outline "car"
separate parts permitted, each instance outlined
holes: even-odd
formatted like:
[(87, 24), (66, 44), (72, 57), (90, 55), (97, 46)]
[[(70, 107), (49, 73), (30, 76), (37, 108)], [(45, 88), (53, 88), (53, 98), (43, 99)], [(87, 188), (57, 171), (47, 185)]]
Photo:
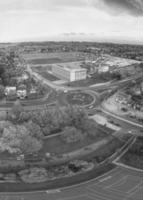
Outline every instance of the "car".
[(130, 134), (133, 132), (130, 130), (127, 132)]
[(92, 105), (88, 107), (90, 108), (89, 109), (93, 108), (95, 106)]

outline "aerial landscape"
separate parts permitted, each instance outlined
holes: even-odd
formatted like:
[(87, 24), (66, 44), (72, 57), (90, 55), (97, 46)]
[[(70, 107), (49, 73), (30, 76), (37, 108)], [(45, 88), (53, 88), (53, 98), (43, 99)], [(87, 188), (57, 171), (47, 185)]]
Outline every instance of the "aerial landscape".
[(0, 45), (0, 200), (143, 200), (143, 36), (143, 26), (143, 0), (138, 0), (86, 0), (78, 0), (74, 1), (64, 0), (26, 0), (22, 2), (15, 0), (0, 1), (1, 20)]

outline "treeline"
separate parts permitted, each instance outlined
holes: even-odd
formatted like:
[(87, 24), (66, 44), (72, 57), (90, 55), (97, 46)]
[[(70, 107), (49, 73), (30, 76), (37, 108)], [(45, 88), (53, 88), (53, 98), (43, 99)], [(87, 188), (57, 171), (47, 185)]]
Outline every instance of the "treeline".
[(89, 119), (87, 114), (85, 110), (77, 106), (71, 106), (63, 107), (57, 106), (53, 108), (48, 108), (44, 110), (25, 112), (19, 101), (17, 101), (13, 108), (11, 113), (8, 116), (8, 120), (14, 123), (15, 124), (21, 124), (25, 123), (30, 122), (35, 125), (39, 127), (43, 135), (44, 136), (48, 136), (48, 135), (57, 133), (63, 131), (69, 130), (69, 129), (74, 131), (79, 130), (83, 133), (84, 132), (89, 132), (94, 130), (94, 132), (97, 126), (93, 120)]
[(11, 85), (15, 85), (16, 81), (15, 77), (20, 76), (21, 76), (21, 75), (24, 70), (24, 61), (13, 51), (11, 52), (10, 52), (6, 54), (1, 58), (0, 65), (0, 84), (4, 85), (4, 86), (8, 85), (13, 86)]

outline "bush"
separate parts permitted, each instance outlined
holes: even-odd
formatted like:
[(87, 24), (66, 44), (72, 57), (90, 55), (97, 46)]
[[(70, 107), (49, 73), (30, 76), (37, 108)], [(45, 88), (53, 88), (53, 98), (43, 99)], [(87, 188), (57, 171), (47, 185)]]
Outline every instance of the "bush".
[(18, 173), (20, 177), (23, 181), (27, 183), (31, 183), (42, 182), (47, 181), (48, 177), (47, 170), (43, 168), (38, 168), (34, 167), (36, 168), (31, 168), (23, 170)]
[(35, 138), (30, 136), (29, 134), (28, 136), (24, 136), (22, 139), (22, 141), (20, 147), (21, 152), (25, 154), (33, 153), (37, 153), (42, 147), (42, 142), (39, 140)]
[(65, 127), (65, 128), (61, 135), (62, 140), (66, 142), (67, 143), (72, 143), (82, 141), (86, 136), (86, 134), (81, 132), (81, 131), (77, 129), (74, 127)]

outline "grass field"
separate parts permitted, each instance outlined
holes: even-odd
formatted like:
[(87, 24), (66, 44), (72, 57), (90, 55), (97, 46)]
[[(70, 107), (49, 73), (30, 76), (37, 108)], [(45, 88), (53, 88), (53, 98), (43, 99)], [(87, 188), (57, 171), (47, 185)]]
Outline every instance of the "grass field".
[(81, 80), (68, 83), (68, 86), (77, 87), (85, 87), (96, 84), (108, 82), (103, 79), (97, 78), (98, 79), (88, 78), (84, 80)]
[(36, 66), (32, 66), (31, 69), (34, 70), (38, 72), (43, 71), (48, 71), (46, 70), (51, 71), (52, 69), (52, 65), (48, 65), (44, 66), (43, 65), (40, 65)]
[(122, 162), (127, 165), (131, 166), (135, 168), (138, 168), (143, 170), (143, 137), (138, 137), (138, 138), (134, 144), (132, 146), (123, 156), (120, 160)]
[(45, 72), (43, 71), (38, 73), (40, 74), (40, 75), (50, 81), (54, 81), (61, 80), (55, 76), (51, 74), (46, 71)]
[[(81, 141), (74, 143), (64, 143), (66, 142), (62, 141), (61, 136), (52, 137), (45, 140), (44, 143), (42, 151), (46, 153), (47, 152), (53, 153), (60, 154), (71, 152), (84, 147), (85, 146), (92, 144), (102, 139), (100, 138), (104, 138), (103, 137), (103, 134), (102, 137), (91, 137), (87, 136), (86, 138)], [(96, 131), (99, 132), (99, 130)], [(106, 135), (104, 136), (105, 138), (106, 136)]]
[(50, 68), (46, 67), (42, 67), (40, 66), (38, 67), (33, 67), (32, 70), (33, 70), (39, 74), (43, 77), (50, 81), (55, 81), (60, 80), (60, 79), (53, 75), (48, 72), (48, 70), (52, 69), (49, 67)]
[(106, 127), (105, 127), (98, 125), (98, 126), (94, 132), (96, 133), (95, 136), (91, 135), (88, 135), (81, 141), (73, 143), (66, 143), (62, 140), (60, 135), (54, 137), (48, 138), (44, 140), (43, 150), (41, 151), (45, 152), (58, 153), (60, 154), (74, 151), (75, 150), (79, 149), (94, 143), (108, 136), (109, 132), (111, 135), (114, 131)]
[(36, 65), (43, 64), (48, 64), (59, 63), (63, 62), (63, 60), (59, 58), (40, 58), (38, 59), (32, 59), (27, 62), (30, 64)]
[(82, 55), (81, 57), (81, 53), (77, 52), (63, 52), (59, 53), (42, 53), (28, 54), (24, 54), (23, 57), (28, 63), (33, 65), (44, 64), (51, 64), (56, 63), (69, 62), (80, 61), (84, 60), (84, 56)]

